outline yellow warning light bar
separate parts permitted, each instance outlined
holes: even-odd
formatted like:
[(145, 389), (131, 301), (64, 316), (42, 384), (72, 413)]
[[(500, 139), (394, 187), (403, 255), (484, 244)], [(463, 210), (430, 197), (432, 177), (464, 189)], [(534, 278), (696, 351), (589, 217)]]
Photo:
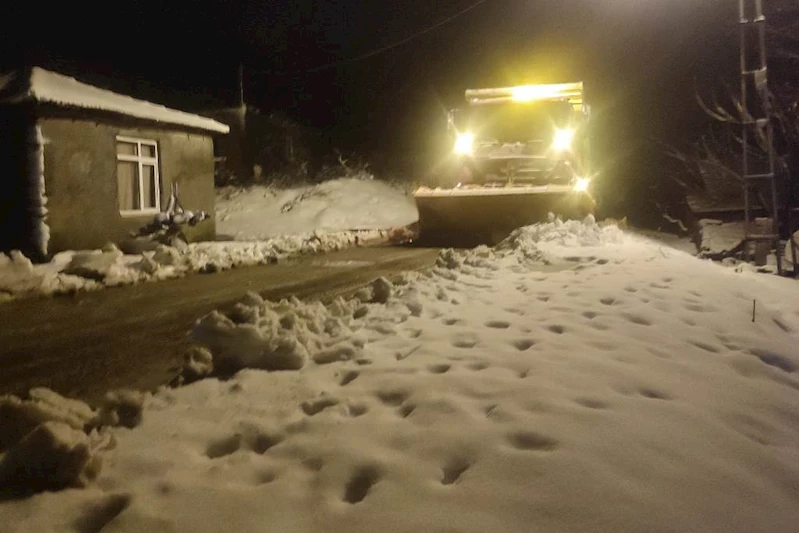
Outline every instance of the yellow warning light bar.
[(569, 83), (525, 85), (512, 87), (479, 89), (467, 89), (465, 95), (467, 102), (471, 105), (476, 105), (509, 102), (556, 101), (554, 100), (568, 101), (576, 111), (581, 110), (583, 103), (583, 82), (573, 82)]

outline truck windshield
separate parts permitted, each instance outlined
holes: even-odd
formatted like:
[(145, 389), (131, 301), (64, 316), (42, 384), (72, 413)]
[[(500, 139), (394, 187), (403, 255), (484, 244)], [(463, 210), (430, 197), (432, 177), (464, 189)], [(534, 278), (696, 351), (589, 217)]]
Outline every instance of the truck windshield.
[(482, 105), (470, 107), (464, 114), (465, 123), (460, 128), (473, 132), (477, 139), (504, 142), (521, 142), (550, 139), (553, 134), (555, 128), (568, 126), (569, 120), (572, 115), (572, 106), (566, 102), (538, 102), (536, 103), (509, 103)]

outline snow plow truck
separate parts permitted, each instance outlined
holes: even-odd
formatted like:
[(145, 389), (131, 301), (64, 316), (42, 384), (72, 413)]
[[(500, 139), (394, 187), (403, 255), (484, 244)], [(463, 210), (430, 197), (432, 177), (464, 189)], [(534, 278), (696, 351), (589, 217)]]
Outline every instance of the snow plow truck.
[(448, 128), (452, 148), (436, 177), (436, 183), (420, 187), (413, 193), (419, 214), (419, 240), (430, 244), (455, 245), (495, 244), (519, 227), (542, 221), (553, 215), (563, 218), (582, 218), (594, 211), (595, 203), (591, 194), (588, 141), (589, 107), (584, 103), (582, 82), (465, 90), (467, 107), (448, 111)]

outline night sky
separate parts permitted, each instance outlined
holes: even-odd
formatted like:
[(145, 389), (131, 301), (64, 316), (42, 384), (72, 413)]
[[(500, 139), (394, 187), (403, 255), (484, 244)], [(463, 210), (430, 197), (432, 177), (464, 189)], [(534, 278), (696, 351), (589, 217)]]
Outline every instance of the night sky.
[[(487, 0), (445, 25), (388, 51), (357, 61), (349, 60), (403, 40), (475, 4), (477, 0), (298, 0), (287, 2), (261, 0), (169, 1), (131, 0), (104, 4), (99, 11), (67, 3), (1, 8), (14, 11), (3, 18), (27, 37), (4, 35), (4, 67), (21, 60), (55, 69), (118, 91), (188, 110), (235, 104), (238, 64), (244, 63), (246, 101), (265, 110), (282, 110), (303, 123), (325, 130), (342, 149), (414, 154), (433, 150), (435, 136), (444, 131), (444, 109), (460, 104), (464, 88), (536, 82), (584, 80), (597, 118), (599, 142), (609, 154), (607, 167), (655, 139), (680, 139), (698, 131), (701, 112), (693, 100), (694, 85), (721, 87), (723, 79), (735, 85), (737, 62), (737, 2), (718, 0)], [(627, 174), (638, 171), (627, 164)]]

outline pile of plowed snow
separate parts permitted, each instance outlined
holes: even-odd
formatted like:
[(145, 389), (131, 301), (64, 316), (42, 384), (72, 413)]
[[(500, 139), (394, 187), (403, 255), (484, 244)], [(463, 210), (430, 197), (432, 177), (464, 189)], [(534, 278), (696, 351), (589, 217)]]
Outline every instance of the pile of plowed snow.
[(203, 347), (194, 369), (201, 373), (214, 364), (228, 372), (249, 366), (229, 379), (206, 378), (176, 389), (163, 390), (145, 400), (142, 425), (134, 429), (109, 428), (117, 447), (101, 452), (105, 466), (91, 486), (0, 503), (0, 522), (24, 531), (58, 531), (85, 524), (102, 531), (181, 531), (402, 532), (415, 531), (490, 532), (795, 531), (799, 518), (799, 357), (795, 349), (799, 327), (799, 293), (795, 281), (728, 269), (589, 220), (524, 227), (498, 248), (442, 252), (437, 267), (426, 273), (409, 273), (392, 282), (380, 280), (351, 299), (324, 304), (295, 301), (265, 302), (250, 294), (235, 308), (199, 319), (191, 335)]
[(70, 251), (57, 254), (50, 263), (36, 265), (18, 251), (0, 255), (0, 301), (23, 296), (61, 294), (179, 277), (192, 272), (215, 272), (235, 267), (271, 263), (290, 256), (338, 250), (360, 243), (387, 238), (387, 229), (403, 227), (417, 220), (417, 212), (412, 199), (399, 189), (375, 180), (338, 179), (311, 186), (283, 189), (260, 186), (218, 189), (216, 209), (218, 242), (195, 243), (177, 248), (165, 246), (138, 254), (122, 254), (113, 244), (102, 250)]
[(320, 184), (284, 189), (262, 186), (244, 188), (226, 187), (218, 190), (216, 203), (217, 233), (239, 240), (254, 240), (271, 238), (279, 235), (298, 234), (316, 231), (334, 232), (339, 231), (385, 229), (405, 226), (416, 221), (418, 215), (412, 198), (399, 189), (380, 181), (344, 178), (324, 182)]
[(177, 278), (195, 272), (212, 273), (238, 267), (272, 263), (293, 256), (339, 250), (370, 240), (383, 238), (385, 233), (377, 230), (360, 232), (329, 232), (320, 231), (303, 234), (281, 236), (263, 241), (243, 242), (213, 242), (183, 243), (178, 247), (159, 245), (154, 249), (137, 254), (124, 254), (112, 244), (101, 250), (59, 252), (49, 263), (34, 264), (17, 250), (8, 255), (0, 254), (0, 300), (36, 295), (54, 295)]

